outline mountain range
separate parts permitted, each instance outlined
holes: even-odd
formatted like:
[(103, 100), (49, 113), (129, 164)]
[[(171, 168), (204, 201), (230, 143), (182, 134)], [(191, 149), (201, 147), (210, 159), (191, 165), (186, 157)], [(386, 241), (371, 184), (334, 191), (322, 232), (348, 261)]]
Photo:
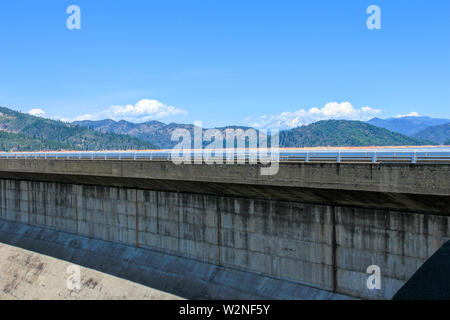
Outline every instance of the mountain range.
[(450, 119), (433, 118), (424, 116), (404, 116), (406, 117), (390, 118), (386, 119), (374, 118), (366, 122), (367, 123), (390, 130), (391, 131), (400, 133), (405, 135), (412, 136), (421, 131), (433, 126), (437, 126), (445, 124), (450, 123)]
[(429, 127), (425, 129), (414, 134), (413, 137), (420, 139), (424, 139), (429, 140), (435, 142), (439, 144), (450, 145), (450, 122), (444, 124), (436, 126)]
[[(107, 119), (108, 120), (92, 121), (83, 121), (73, 122), (72, 124), (77, 125), (105, 133), (126, 134), (149, 142), (158, 146), (162, 149), (169, 149), (174, 147), (179, 142), (171, 141), (172, 133), (177, 129), (187, 129), (193, 137), (194, 125), (190, 124), (181, 124), (173, 123), (167, 124), (157, 121), (150, 121), (142, 123), (134, 123), (123, 120), (117, 122), (113, 120)], [(246, 130), (251, 127), (239, 126), (228, 126), (224, 127), (214, 128), (220, 130), (223, 134), (226, 129), (239, 129)], [(207, 129), (203, 128), (203, 134)]]
[(109, 150), (132, 149), (153, 149), (157, 147), (149, 142), (131, 136), (112, 133), (106, 134), (95, 130), (58, 121), (33, 116), (6, 108), (0, 106), (0, 150), (5, 151), (62, 150)]
[[(103, 120), (97, 121), (82, 121), (70, 123), (33, 116), (6, 108), (0, 106), (0, 151), (74, 150), (133, 150), (156, 149), (169, 149), (179, 143), (171, 140), (172, 133), (178, 128), (187, 129), (193, 135), (194, 125), (173, 123), (167, 124), (157, 121), (150, 121), (142, 123), (134, 123), (126, 121)], [(405, 117), (403, 118), (381, 119), (375, 118), (367, 122), (343, 120), (326, 120), (280, 132), (280, 147), (354, 146), (385, 146), (450, 144), (450, 120), (424, 117)], [(227, 129), (250, 129), (244, 126), (229, 126), (216, 128), (223, 133)], [(403, 135), (400, 131), (408, 133)]]
[[(434, 143), (425, 139), (416, 138), (389, 131), (389, 130), (359, 121), (337, 120), (326, 120), (317, 122), (310, 125), (283, 131), (280, 132), (280, 147), (305, 147), (328, 146), (377, 146), (390, 145), (394, 146), (409, 145), (432, 145)], [(82, 121), (72, 123), (78, 125), (106, 133), (118, 133), (131, 135), (158, 145), (162, 148), (169, 149), (179, 143), (171, 141), (171, 134), (175, 129), (180, 128), (189, 130), (192, 134), (194, 126), (187, 124), (177, 124), (173, 123), (167, 124), (157, 121), (151, 121), (138, 124), (125, 121), (102, 120), (98, 121)], [(250, 127), (233, 126), (216, 128), (222, 132), (229, 128), (246, 130)]]
[(384, 119), (374, 118), (366, 122), (367, 123), (409, 136), (420, 139), (428, 140), (441, 145), (450, 145), (450, 119), (446, 119), (425, 117), (419, 117), (407, 116), (405, 117)]

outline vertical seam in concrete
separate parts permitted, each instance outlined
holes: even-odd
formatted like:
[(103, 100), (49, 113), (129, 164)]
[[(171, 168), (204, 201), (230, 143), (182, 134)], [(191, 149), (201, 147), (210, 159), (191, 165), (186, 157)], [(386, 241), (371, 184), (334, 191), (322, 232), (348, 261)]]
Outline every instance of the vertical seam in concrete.
[(57, 210), (56, 212), (57, 204), (57, 199), (56, 195), (59, 194), (58, 189), (57, 183), (55, 182), (51, 184), (54, 192), (53, 193), (54, 202), (52, 203), (51, 204), (52, 207), (54, 212), (51, 215), (51, 227), (55, 227), (56, 225), (56, 220)]
[(72, 190), (75, 190), (74, 194), (75, 196), (74, 202), (75, 207), (75, 211), (76, 227), (76, 231), (77, 235), (79, 232), (79, 226), (78, 209), (78, 190), (77, 186), (74, 186)]
[(3, 196), (4, 185), (4, 181), (3, 179), (0, 183), (1, 188), (0, 193), (0, 218), (4, 219), (6, 220), (4, 216), (3, 203), (4, 202), (3, 199), (4, 199)]
[(31, 197), (32, 191), (30, 190), (33, 183), (31, 182), (25, 182), (27, 185), (27, 198), (28, 196), (27, 203), (27, 207), (28, 211), (27, 216), (28, 220), (28, 224), (31, 225), (32, 223), (31, 221), (32, 199)]
[(161, 192), (157, 192), (155, 191), (156, 209), (156, 233), (158, 236), (159, 247), (160, 245), (161, 247), (162, 238), (162, 234), (159, 227), (160, 226), (159, 221), (160, 216), (159, 215), (160, 206), (159, 203), (160, 203), (159, 198), (159, 193)]
[(337, 292), (337, 261), (336, 252), (337, 248), (336, 231), (336, 206), (332, 206), (331, 218), (332, 222), (332, 274), (332, 288), (333, 292)]
[(221, 215), (220, 200), (218, 196), (216, 196), (216, 202), (217, 222), (217, 239), (218, 255), (218, 259), (217, 259), (219, 266), (222, 265), (221, 259), (222, 233), (222, 222)]
[(138, 192), (140, 191), (136, 189), (136, 193), (135, 191), (136, 196), (136, 200), (135, 204), (136, 208), (135, 207), (136, 221), (136, 229), (135, 233), (136, 239), (136, 246), (138, 249), (139, 245), (139, 222), (138, 215), (139, 217), (138, 206)]
[[(180, 223), (181, 218), (180, 216), (182, 211), (180, 210), (176, 210), (177, 218), (177, 243), (178, 249), (177, 247), (178, 252), (181, 252), (181, 231), (181, 221)], [(184, 195), (178, 193), (178, 194), (175, 195), (177, 196), (176, 200), (178, 204), (178, 201), (182, 202), (182, 200), (180, 201), (179, 197), (183, 197)], [(173, 203), (172, 205), (174, 205)]]
[(43, 186), (43, 206), (44, 222), (44, 226), (47, 226), (47, 198), (48, 188), (46, 183), (42, 183), (41, 185)]
[(15, 221), (21, 221), (21, 208), (20, 203), (21, 201), (20, 182), (19, 180), (15, 180), (15, 186), (14, 184), (15, 190), (15, 195), (14, 199), (15, 199), (14, 204), (15, 208)]
[(5, 214), (4, 216), (4, 212), (7, 210), (4, 210), (4, 198), (3, 194), (5, 187), (5, 180), (2, 180), (0, 184), (1, 185), (1, 189), (0, 194), (1, 194), (0, 199), (0, 218), (7, 220)]
[[(87, 214), (89, 214), (89, 218), (90, 226), (89, 231), (90, 229), (90, 235), (93, 237), (95, 237), (95, 229), (96, 231), (95, 223), (95, 219), (94, 212), (93, 208), (89, 208), (89, 204), (88, 200), (89, 194), (89, 189), (87, 189), (86, 191), (85, 189), (85, 194), (83, 196), (83, 200), (84, 198), (86, 202), (85, 209)], [(82, 188), (84, 189), (87, 188), (83, 186)], [(101, 232), (101, 227), (100, 230)]]

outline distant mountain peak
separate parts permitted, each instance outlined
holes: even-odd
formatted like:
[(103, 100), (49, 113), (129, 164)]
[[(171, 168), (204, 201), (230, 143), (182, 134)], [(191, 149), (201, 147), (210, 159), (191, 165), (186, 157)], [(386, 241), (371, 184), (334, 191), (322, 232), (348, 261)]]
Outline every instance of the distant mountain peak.
[(444, 124), (450, 122), (450, 119), (446, 119), (434, 118), (426, 116), (403, 116), (405, 117), (382, 119), (378, 118), (374, 118), (366, 122), (367, 123), (390, 130), (391, 131), (400, 133), (405, 135), (412, 136), (416, 133), (425, 129), (428, 127)]
[(436, 126), (429, 127), (425, 129), (414, 134), (414, 137), (422, 139), (426, 139), (442, 145), (446, 145), (449, 144), (450, 138), (450, 121), (447, 123)]

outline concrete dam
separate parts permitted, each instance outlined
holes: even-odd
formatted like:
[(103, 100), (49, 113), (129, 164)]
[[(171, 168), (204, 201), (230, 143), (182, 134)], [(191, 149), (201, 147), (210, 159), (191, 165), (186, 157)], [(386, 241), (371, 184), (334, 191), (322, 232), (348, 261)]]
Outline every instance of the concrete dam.
[[(167, 161), (16, 159), (1, 159), (0, 164), (0, 243), (55, 258), (188, 299), (390, 299), (426, 260), (450, 238), (450, 164), (372, 163), (281, 163), (278, 175), (261, 177), (259, 164), (223, 165), (176, 165)], [(379, 266), (382, 287), (370, 290), (366, 282), (371, 275), (367, 272), (368, 266)]]

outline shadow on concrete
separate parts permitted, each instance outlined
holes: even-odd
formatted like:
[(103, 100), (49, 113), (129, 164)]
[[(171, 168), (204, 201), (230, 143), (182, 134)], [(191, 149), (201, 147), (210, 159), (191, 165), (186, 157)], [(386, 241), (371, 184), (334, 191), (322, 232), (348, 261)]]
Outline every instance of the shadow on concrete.
[(450, 300), (450, 241), (447, 241), (438, 251), (427, 260), (393, 297), (393, 300)]
[(231, 299), (264, 300), (283, 299), (288, 300), (315, 299), (355, 299), (348, 296), (323, 290), (305, 285), (273, 278), (261, 275), (210, 264), (192, 259), (181, 257), (143, 248), (138, 248), (118, 243), (105, 241), (40, 227), (33, 226), (0, 220), (0, 242), (63, 260), (141, 284), (188, 299)]

